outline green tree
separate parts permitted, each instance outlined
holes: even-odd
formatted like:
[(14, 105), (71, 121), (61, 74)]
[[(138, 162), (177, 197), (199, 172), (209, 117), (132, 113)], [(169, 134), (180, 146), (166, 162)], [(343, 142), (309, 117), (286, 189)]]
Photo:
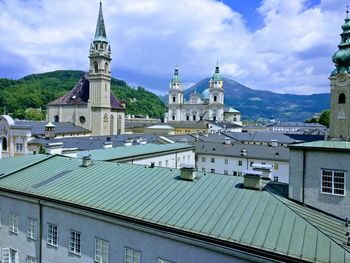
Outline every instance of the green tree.
[(321, 114), (320, 116), (319, 123), (328, 127), (329, 127), (330, 115), (330, 110), (324, 110)]

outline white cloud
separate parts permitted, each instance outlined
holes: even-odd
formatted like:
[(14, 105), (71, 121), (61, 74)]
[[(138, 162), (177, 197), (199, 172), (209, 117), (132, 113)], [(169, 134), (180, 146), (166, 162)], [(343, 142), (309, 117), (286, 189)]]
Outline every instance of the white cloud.
[[(113, 59), (113, 75), (118, 75), (118, 70), (131, 71), (150, 76), (169, 79), (177, 63), (181, 69), (181, 78), (184, 82), (193, 83), (213, 74), (217, 59), (221, 66), (222, 74), (253, 88), (260, 89), (267, 89), (277, 92), (306, 93), (329, 92), (328, 76), (332, 69), (331, 54), (336, 51), (344, 15), (343, 0), (324, 0), (317, 6), (307, 9), (307, 0), (263, 0), (257, 11), (264, 19), (264, 25), (255, 32), (250, 32), (245, 25), (245, 18), (221, 2), (210, 0), (181, 0), (177, 1), (165, 0), (103, 0), (107, 35), (112, 45)], [(2, 0), (0, 4), (0, 52), (23, 58), (29, 66), (28, 71), (32, 73), (64, 68), (87, 70), (89, 43), (94, 34), (99, 1), (41, 0), (25, 1), (17, 0)], [(0, 76), (2, 78), (1, 68), (6, 65), (0, 64)], [(154, 89), (162, 89), (155, 85)], [(329, 1), (335, 2), (330, 6)], [(168, 89), (166, 84), (163, 89)]]

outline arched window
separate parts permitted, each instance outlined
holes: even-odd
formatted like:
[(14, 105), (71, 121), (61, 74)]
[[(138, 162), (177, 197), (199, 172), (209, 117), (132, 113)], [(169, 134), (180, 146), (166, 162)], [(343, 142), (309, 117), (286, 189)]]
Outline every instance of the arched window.
[(193, 115), (193, 121), (197, 120), (196, 119), (196, 115)]
[(218, 101), (217, 100), (217, 96), (214, 96), (214, 102)]
[(109, 70), (107, 61), (105, 64), (105, 73), (107, 74)]
[(340, 104), (345, 104), (346, 102), (346, 97), (344, 93), (340, 93), (339, 95), (338, 102)]
[(175, 96), (172, 98), (174, 103), (176, 101), (176, 97)]
[(60, 116), (56, 115), (54, 117), (54, 122), (59, 122), (59, 117)]
[(216, 116), (214, 114), (213, 119), (213, 121), (216, 121)]
[(175, 120), (175, 115), (172, 115), (172, 120)]
[(94, 73), (98, 73), (98, 64), (95, 60), (94, 65)]
[(7, 151), (7, 138), (5, 137), (3, 137), (2, 142), (2, 149), (3, 151)]

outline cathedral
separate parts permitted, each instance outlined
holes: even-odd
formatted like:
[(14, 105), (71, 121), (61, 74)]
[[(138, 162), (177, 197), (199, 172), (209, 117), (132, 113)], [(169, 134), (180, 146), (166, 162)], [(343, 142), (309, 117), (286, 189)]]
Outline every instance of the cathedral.
[(342, 26), (341, 41), (338, 46), (339, 50), (334, 54), (332, 59), (336, 66), (336, 67), (332, 72), (330, 77), (331, 85), (331, 98), (330, 121), (330, 129), (329, 134), (331, 139), (350, 140), (350, 106), (349, 102), (350, 98), (350, 32), (350, 19), (348, 15), (349, 11), (347, 11), (345, 22)]
[(218, 64), (217, 64), (214, 74), (210, 80), (208, 89), (204, 90), (202, 94), (198, 94), (197, 92), (192, 93), (189, 101), (184, 101), (182, 83), (181, 85), (178, 69), (176, 68), (170, 83), (169, 88), (168, 115), (167, 117), (169, 121), (199, 121), (206, 120), (220, 122), (224, 121), (224, 96), (223, 81)]
[(107, 38), (106, 33), (102, 9), (102, 2), (100, 5), (95, 36), (91, 44), (89, 52), (90, 67), (88, 72), (81, 78), (72, 90), (63, 96), (52, 102), (47, 105), (47, 121), (54, 122), (71, 122), (86, 129), (91, 131), (92, 135), (96, 136), (103, 135), (112, 135), (124, 133), (125, 111), (124, 105), (115, 97), (111, 91), (111, 47)]

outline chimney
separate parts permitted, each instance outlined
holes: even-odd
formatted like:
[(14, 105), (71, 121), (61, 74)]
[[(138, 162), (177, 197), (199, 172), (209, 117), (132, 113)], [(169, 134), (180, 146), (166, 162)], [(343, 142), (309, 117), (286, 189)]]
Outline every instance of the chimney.
[(58, 142), (56, 143), (49, 143), (45, 145), (46, 151), (46, 153), (53, 155), (54, 154), (62, 154), (63, 148), (63, 144), (62, 142)]
[(45, 139), (47, 139), (54, 138), (55, 136), (55, 125), (50, 122), (49, 123), (45, 125)]
[(249, 189), (260, 190), (262, 189), (262, 172), (258, 171), (250, 170), (245, 170), (247, 171), (243, 171), (244, 177), (244, 187)]
[(82, 159), (82, 166), (84, 167), (88, 167), (90, 166), (92, 161), (90, 156), (84, 156)]
[(229, 145), (230, 143), (231, 145), (231, 139), (229, 137), (225, 137), (225, 144)]
[(103, 149), (112, 148), (113, 144), (112, 142), (108, 141), (106, 142), (104, 142), (103, 145)]
[(252, 166), (254, 171), (258, 171), (262, 173), (262, 178), (264, 179), (271, 180), (271, 173), (273, 166), (269, 164), (253, 163), (253, 165)]
[(185, 164), (180, 168), (180, 177), (182, 180), (193, 181), (196, 179), (196, 174), (195, 167), (193, 165)]

